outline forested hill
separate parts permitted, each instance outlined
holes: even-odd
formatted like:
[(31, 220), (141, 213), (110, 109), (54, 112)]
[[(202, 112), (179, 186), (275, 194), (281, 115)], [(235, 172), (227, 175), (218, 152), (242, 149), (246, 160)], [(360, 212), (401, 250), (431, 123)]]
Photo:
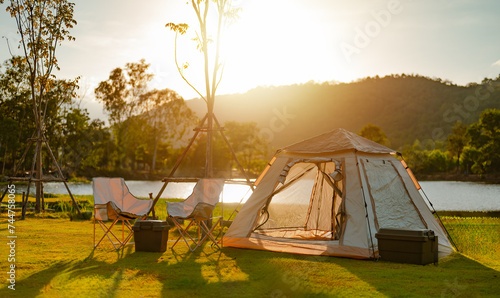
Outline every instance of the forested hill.
[[(255, 121), (262, 130), (262, 135), (270, 141), (273, 148), (277, 148), (341, 127), (356, 133), (365, 125), (370, 123), (381, 127), (386, 134), (393, 149), (399, 149), (406, 144), (411, 144), (417, 139), (423, 143), (433, 143), (429, 141), (444, 141), (450, 132), (452, 124), (459, 120), (468, 125), (477, 121), (481, 112), (488, 108), (500, 108), (500, 77), (493, 81), (485, 81), (482, 85), (470, 84), (466, 87), (454, 85), (448, 82), (419, 76), (392, 75), (381, 78), (367, 78), (352, 83), (330, 84), (326, 83), (320, 84), (310, 83), (276, 87), (259, 87), (242, 94), (237, 94), (218, 96), (215, 105), (215, 112), (221, 123), (228, 121)], [(187, 100), (187, 105), (202, 117), (206, 112), (206, 107), (202, 99)]]

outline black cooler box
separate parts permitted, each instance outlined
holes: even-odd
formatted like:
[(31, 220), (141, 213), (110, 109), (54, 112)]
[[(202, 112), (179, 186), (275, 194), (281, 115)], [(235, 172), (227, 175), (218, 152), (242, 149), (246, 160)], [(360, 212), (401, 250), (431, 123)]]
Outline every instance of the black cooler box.
[(166, 221), (156, 220), (137, 220), (133, 227), (134, 233), (135, 249), (136, 251), (157, 252), (165, 252), (167, 247), (168, 236), (168, 232), (170, 227)]
[(380, 257), (382, 260), (394, 262), (416, 264), (423, 265), (438, 262), (438, 237), (434, 235), (434, 231), (425, 229), (417, 229), (413, 230), (407, 229), (396, 229), (382, 228), (374, 235), (378, 240), (378, 245)]

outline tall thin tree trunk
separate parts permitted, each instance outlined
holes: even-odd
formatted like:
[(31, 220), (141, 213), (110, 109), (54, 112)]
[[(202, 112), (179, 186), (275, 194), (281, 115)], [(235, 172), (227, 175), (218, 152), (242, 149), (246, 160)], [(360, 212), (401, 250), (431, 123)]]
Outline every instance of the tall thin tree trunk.
[(213, 101), (209, 101), (208, 103), (207, 136), (206, 158), (206, 164), (205, 175), (208, 179), (209, 178), (213, 177), (213, 130), (212, 132), (213, 126)]
[[(4, 174), (5, 167), (5, 163), (7, 152), (7, 148), (6, 146), (4, 153), (3, 163), (2, 170), (2, 177)], [(0, 140), (0, 152), (2, 147), (2, 142)]]
[(151, 172), (152, 174), (155, 170), (156, 160), (157, 152), (158, 142), (155, 138), (154, 150), (152, 162)]
[(39, 127), (38, 130), (38, 136), (37, 141), (38, 145), (35, 158), (36, 158), (36, 171), (37, 173), (36, 178), (37, 180), (35, 184), (36, 186), (36, 198), (35, 213), (40, 213), (41, 211), (41, 200), (43, 195), (42, 186), (42, 181), (41, 181), (43, 177), (42, 168), (42, 144), (43, 146), (42, 140), (41, 127)]
[(4, 156), (2, 170), (2, 176), (4, 175), (5, 171), (5, 165), (7, 157), (7, 154), (8, 146), (5, 146)]

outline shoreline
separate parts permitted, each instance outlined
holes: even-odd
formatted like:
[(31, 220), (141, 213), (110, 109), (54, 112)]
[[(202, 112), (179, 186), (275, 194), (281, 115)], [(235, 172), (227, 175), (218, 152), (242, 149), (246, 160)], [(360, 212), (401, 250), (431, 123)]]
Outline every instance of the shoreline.
[[(459, 174), (414, 174), (419, 182), (432, 181), (451, 181), (468, 182), (472, 182), (492, 184), (500, 184), (500, 176), (487, 175), (483, 176), (473, 174), (467, 175)], [(132, 176), (124, 175), (125, 180), (140, 181), (160, 181), (165, 177), (160, 175), (153, 177), (146, 177)], [(92, 183), (92, 178), (82, 177), (76, 177), (68, 179), (67, 183)], [(0, 185), (5, 185), (9, 183), (6, 177), (2, 178), (4, 179), (0, 179)], [(21, 185), (27, 184), (26, 180), (21, 182), (15, 182)], [(235, 179), (245, 179), (243, 178), (232, 178)]]
[(441, 217), (461, 217), (465, 218), (472, 217), (489, 217), (500, 218), (500, 210), (494, 211), (440, 211), (436, 210), (437, 214)]
[(500, 184), (500, 176), (489, 176), (472, 175), (444, 174), (429, 174), (425, 175), (421, 174), (422, 175), (416, 175), (417, 180), (421, 182), (430, 181), (448, 181), (471, 182), (482, 183), (493, 184)]

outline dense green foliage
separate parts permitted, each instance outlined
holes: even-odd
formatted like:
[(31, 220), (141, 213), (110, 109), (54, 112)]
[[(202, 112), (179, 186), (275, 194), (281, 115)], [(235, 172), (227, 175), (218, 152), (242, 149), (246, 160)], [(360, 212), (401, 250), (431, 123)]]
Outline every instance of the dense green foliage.
[(111, 71), (108, 79), (99, 83), (95, 91), (96, 98), (102, 102), (108, 115), (114, 139), (114, 149), (111, 155), (110, 170), (133, 173), (140, 171), (151, 174), (157, 170), (166, 170), (172, 163), (173, 143), (177, 142), (184, 137), (184, 133), (194, 126), (197, 119), (185, 104), (183, 98), (174, 91), (169, 89), (159, 90), (149, 90), (148, 82), (153, 78), (153, 74), (149, 73), (149, 66), (144, 59), (136, 63), (127, 63), (125, 68), (116, 68)]
[(360, 130), (359, 135), (375, 142), (382, 145), (389, 146), (387, 138), (385, 134), (380, 127), (377, 126), (372, 124), (367, 124)]
[[(127, 63), (124, 69), (118, 68), (111, 71), (108, 80), (102, 81), (95, 90), (96, 97), (102, 102), (108, 114), (115, 141), (115, 150), (112, 156), (112, 166), (115, 171), (134, 173), (141, 172), (152, 174), (156, 173), (164, 175), (173, 167), (174, 163), (183, 150), (187, 140), (191, 138), (191, 132), (199, 120), (176, 92), (168, 89), (149, 91), (147, 84), (153, 77), (148, 72), (149, 65), (142, 60), (138, 63)], [(257, 176), (262, 169), (267, 148), (266, 142), (258, 136), (258, 129), (254, 123), (247, 123), (227, 122), (225, 129), (225, 133), (235, 152), (236, 156), (242, 161), (246, 170)], [(200, 134), (186, 157), (184, 165), (178, 174), (202, 176), (206, 159), (206, 134)], [(219, 133), (215, 133), (213, 158), (215, 175), (228, 177), (234, 167), (234, 160), (226, 143)]]
[[(241, 94), (219, 96), (215, 111), (222, 120), (255, 121), (261, 130), (261, 134), (276, 149), (340, 127), (356, 132), (401, 152), (411, 167), (419, 176), (431, 174), (485, 174), (497, 172), (498, 140), (498, 128), (493, 128), (493, 115), (484, 120), (479, 120), (482, 112), (488, 109), (500, 109), (500, 77), (493, 80), (487, 78), (480, 84), (471, 83), (466, 86), (458, 86), (446, 81), (419, 76), (402, 74), (383, 77), (366, 78), (349, 84), (325, 83), (319, 84), (311, 82), (300, 85), (273, 87), (260, 87)], [(186, 103), (197, 113), (203, 108), (200, 100), (192, 100)], [(491, 127), (485, 129), (485, 124)]]
[[(148, 71), (149, 65), (142, 60), (137, 63), (127, 63), (125, 67), (112, 70), (108, 79), (100, 83), (95, 92), (98, 99), (102, 101), (108, 114), (110, 126), (106, 127), (103, 120), (91, 120), (87, 111), (80, 107), (76, 95), (77, 86), (71, 82), (62, 80), (54, 81), (50, 90), (46, 92), (47, 103), (45, 131), (58, 162), (69, 177), (82, 176), (91, 177), (99, 175), (138, 178), (161, 177), (168, 173), (191, 137), (193, 128), (198, 124), (199, 120), (175, 91), (169, 89), (157, 90), (150, 90), (147, 85), (153, 76)], [(26, 140), (31, 137), (35, 128), (30, 97), (29, 76), (25, 65), (20, 62), (21, 58), (15, 57), (5, 62), (0, 75), (0, 158), (2, 175), (12, 175), (11, 171), (22, 156), (27, 146)], [(258, 133), (258, 129), (255, 123), (227, 122), (224, 130), (229, 141), (235, 149), (237, 157), (251, 174), (257, 175), (266, 163), (267, 143)], [(182, 168), (181, 174), (196, 175), (202, 171), (205, 161), (205, 147), (206, 139), (202, 133), (188, 154), (187, 159)], [(222, 137), (217, 132), (215, 140), (215, 152), (214, 157), (219, 175), (230, 175), (235, 166), (233, 158)], [(17, 175), (29, 171), (33, 161), (33, 145)], [(56, 171), (47, 152), (43, 152), (44, 173), (52, 174)]]
[(483, 112), (478, 122), (472, 124), (468, 129), (466, 135), (469, 139), (468, 146), (466, 149), (469, 154), (461, 161), (466, 164), (466, 168), (468, 171), (469, 167), (472, 171), (477, 173), (500, 172), (500, 110), (494, 109), (488, 109)]
[[(103, 122), (98, 120), (91, 121), (86, 110), (80, 108), (75, 98), (77, 86), (72, 81), (60, 80), (55, 80), (50, 85), (44, 96), (47, 105), (44, 109), (45, 124), (44, 128), (45, 134), (60, 162), (65, 165), (64, 169), (70, 173), (80, 169), (90, 162), (88, 158), (97, 158), (90, 154), (94, 148), (93, 143), (103, 141), (106, 137), (106, 133), (103, 129)], [(0, 155), (2, 163), (2, 175), (10, 175), (14, 166), (20, 159), (28, 144), (27, 140), (32, 137), (35, 130), (35, 124), (29, 79), (29, 73), (25, 64), (21, 63), (22, 58), (15, 57), (4, 62), (0, 78), (0, 145)], [(18, 174), (29, 171), (32, 163), (34, 146), (32, 146)], [(46, 165), (45, 173), (51, 173), (56, 171), (46, 151), (43, 156), (43, 164)], [(94, 163), (101, 163), (97, 159)]]
[[(272, 153), (269, 146), (274, 149), (340, 127), (359, 132), (367, 137), (401, 152), (417, 175), (442, 173), (453, 174), (497, 174), (499, 167), (498, 110), (500, 106), (499, 80), (486, 80), (482, 83), (462, 87), (419, 76), (394, 75), (383, 78), (367, 78), (351, 84), (308, 83), (303, 85), (255, 88), (244, 94), (218, 96), (215, 114), (225, 123), (225, 133), (235, 150), (239, 160), (250, 173), (257, 175)], [(205, 102), (195, 100), (185, 101), (173, 90), (149, 90), (147, 84), (152, 77), (144, 60), (112, 70), (108, 79), (100, 83), (95, 92), (106, 108), (111, 125), (108, 129), (102, 120), (91, 120), (86, 110), (80, 108), (74, 98), (76, 87), (69, 82), (58, 80), (47, 94), (50, 98), (47, 111), (46, 133), (65, 172), (71, 176), (115, 175), (132, 178), (142, 178), (162, 176), (168, 173), (192, 135), (192, 129), (199, 121), (191, 110), (202, 116), (206, 110)], [(0, 75), (0, 132), (0, 157), (3, 175), (9, 175), (8, 171), (20, 157), (34, 129), (26, 70), (24, 65), (14, 58), (5, 62)], [(195, 142), (180, 170), (179, 175), (202, 175), (205, 162), (205, 137), (203, 132)], [(224, 141), (217, 132), (214, 141), (214, 169), (219, 175), (230, 176), (236, 166)], [(28, 154), (22, 171), (26, 171), (31, 163), (32, 154)], [(44, 165), (51, 165), (44, 155)]]
[(411, 146), (405, 146), (403, 150), (403, 156), (405, 156), (411, 168), (417, 173), (427, 174), (453, 172), (461, 174), (489, 174), (498, 175), (500, 172), (500, 109), (487, 109), (481, 113), (479, 120), (468, 127), (460, 122), (455, 123), (452, 129), (452, 133), (448, 137), (446, 143), (439, 142), (434, 149), (428, 150), (417, 141)]

